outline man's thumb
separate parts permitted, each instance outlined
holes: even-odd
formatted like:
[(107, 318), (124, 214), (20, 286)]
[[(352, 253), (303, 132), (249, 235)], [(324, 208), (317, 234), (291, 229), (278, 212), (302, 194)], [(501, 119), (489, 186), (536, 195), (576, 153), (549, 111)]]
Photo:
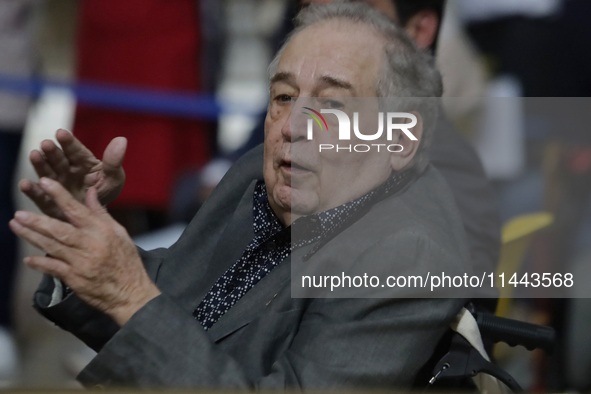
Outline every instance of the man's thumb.
[(117, 172), (121, 171), (121, 167), (124, 159), (127, 147), (127, 139), (124, 137), (117, 137), (112, 140), (107, 147), (104, 152), (102, 162), (103, 160), (103, 167), (105, 173), (110, 173)]

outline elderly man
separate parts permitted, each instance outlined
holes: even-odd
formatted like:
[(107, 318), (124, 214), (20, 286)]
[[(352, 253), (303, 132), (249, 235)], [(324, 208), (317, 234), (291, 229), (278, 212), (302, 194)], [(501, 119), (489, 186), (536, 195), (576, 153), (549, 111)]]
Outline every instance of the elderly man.
[[(467, 235), (471, 261), (477, 271), (495, 271), (499, 259), (501, 223), (499, 212), (493, 189), (484, 172), (481, 162), (471, 144), (459, 134), (445, 116), (441, 116), (437, 123), (433, 141), (427, 149), (430, 162), (442, 175), (450, 187), (459, 210)], [(435, 53), (436, 46), (445, 6), (445, 0), (364, 0), (371, 6), (389, 17), (399, 25), (403, 27), (419, 48)], [(264, 122), (262, 118), (251, 135), (247, 144), (234, 155), (239, 157), (263, 142), (264, 132)], [(286, 17), (277, 41), (283, 43), (287, 33), (294, 28), (290, 17)], [(489, 310), (495, 310), (496, 299), (479, 300), (478, 307), (484, 307)], [(298, 7), (312, 3), (328, 3), (334, 0), (301, 0)], [(262, 168), (263, 154), (262, 149), (259, 145), (258, 155), (251, 155), (251, 160), (258, 160)], [(254, 179), (260, 171), (246, 175)], [(288, 16), (296, 11), (289, 10)]]
[[(383, 15), (364, 4), (336, 3), (308, 8), (299, 15), (299, 26), (279, 53), (271, 68), (270, 102), (266, 121), (263, 179), (252, 180), (243, 176), (253, 172), (249, 156), (234, 166), (206, 202), (179, 241), (168, 250), (137, 251), (127, 234), (100, 205), (115, 197), (124, 177), (120, 167), (124, 140), (114, 141), (101, 163), (64, 131), (57, 132), (64, 152), (53, 146), (46, 162), (37, 151), (31, 155), (38, 172), (58, 178), (59, 182), (43, 177), (38, 185), (26, 180), (20, 186), (48, 214), (62, 220), (18, 211), (10, 227), (21, 237), (43, 249), (49, 255), (26, 258), (26, 264), (47, 274), (35, 296), (36, 309), (100, 353), (78, 376), (84, 385), (271, 388), (360, 387), (409, 386), (432, 354), (437, 343), (464, 302), (460, 299), (291, 298), (290, 266), (303, 263), (302, 249), (310, 262), (321, 263), (338, 255), (330, 241), (339, 240), (348, 243), (347, 262), (383, 261), (392, 267), (432, 264), (468, 270), (465, 237), (453, 198), (440, 174), (420, 157), (433, 127), (418, 114), (412, 137), (400, 131), (391, 133), (392, 141), (404, 149), (364, 158), (348, 155), (355, 165), (347, 165), (345, 157), (323, 156), (310, 148), (320, 141), (306, 139), (305, 123), (294, 115), (300, 99), (315, 98), (334, 109), (333, 96), (344, 100), (404, 95), (441, 96), (441, 80), (429, 56), (417, 49), (407, 35)], [(304, 219), (317, 227), (294, 245), (291, 229)], [(381, 225), (377, 240), (367, 227), (367, 220), (377, 220)], [(351, 187), (332, 192), (340, 179), (354, 183)], [(384, 223), (383, 218), (393, 211), (397, 220)], [(326, 134), (315, 134), (326, 139), (334, 124), (326, 124)]]

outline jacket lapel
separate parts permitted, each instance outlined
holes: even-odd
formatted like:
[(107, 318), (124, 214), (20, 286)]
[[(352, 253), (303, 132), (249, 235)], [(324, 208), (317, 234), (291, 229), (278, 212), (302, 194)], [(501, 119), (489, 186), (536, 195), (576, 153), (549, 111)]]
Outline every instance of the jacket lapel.
[[(252, 207), (253, 192), (256, 181), (253, 181), (244, 193), (229, 221), (216, 244), (211, 246), (209, 251), (204, 251), (208, 245), (201, 249), (198, 256), (194, 257), (183, 253), (176, 255), (174, 260), (176, 264), (158, 277), (157, 285), (168, 294), (177, 300), (182, 308), (191, 314), (213, 285), (223, 274), (227, 269), (239, 259), (244, 249), (253, 238)], [(199, 233), (194, 233), (191, 237), (199, 237)]]
[(205, 273), (202, 288), (197, 302), (199, 303), (220, 277), (237, 261), (241, 258), (243, 252), (254, 237), (253, 220), (253, 195), (255, 186), (257, 181), (253, 181), (244, 194), (230, 222), (221, 237), (213, 252), (209, 263)]
[(277, 266), (267, 275), (251, 289), (227, 312), (216, 322), (208, 332), (213, 341), (217, 341), (223, 338), (242, 327), (243, 327), (263, 313), (267, 305), (281, 289), (289, 285), (291, 277), (291, 259), (289, 255), (286, 259)]
[[(241, 257), (244, 250), (254, 237), (253, 222), (253, 193), (257, 181), (255, 179), (246, 190), (228, 224), (212, 251), (207, 267), (197, 276), (190, 275), (194, 277), (201, 276), (201, 280), (195, 281), (195, 285), (188, 287), (186, 292), (174, 294), (175, 298), (180, 301), (184, 308), (191, 314), (219, 278)], [(250, 290), (226, 313), (207, 331), (212, 340), (217, 341), (246, 325), (261, 314), (266, 308), (267, 303), (283, 288), (289, 285), (291, 276), (290, 261), (290, 255)]]

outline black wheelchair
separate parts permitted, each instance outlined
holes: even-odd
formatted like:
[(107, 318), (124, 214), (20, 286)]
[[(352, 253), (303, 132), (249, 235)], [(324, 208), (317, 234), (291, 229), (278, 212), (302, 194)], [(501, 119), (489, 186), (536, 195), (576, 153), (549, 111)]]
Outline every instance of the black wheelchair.
[[(504, 385), (507, 389), (493, 390), (497, 392), (523, 392), (522, 388), (512, 376), (488, 359), (486, 347), (489, 351), (496, 342), (503, 342), (511, 346), (524, 346), (527, 350), (541, 349), (552, 355), (555, 343), (555, 332), (553, 328), (495, 316), (487, 312), (477, 311), (473, 304), (469, 303), (463, 311), (469, 315), (463, 316), (468, 323), (468, 333), (459, 329), (449, 329), (440, 342), (433, 355), (419, 373), (413, 386), (428, 391), (486, 391), (490, 394), (492, 390), (484, 390), (475, 383), (473, 378), (480, 374), (488, 375)], [(474, 340), (474, 336), (480, 336), (480, 343), (489, 345), (480, 347), (478, 339)], [(473, 332), (469, 332), (471, 327)]]

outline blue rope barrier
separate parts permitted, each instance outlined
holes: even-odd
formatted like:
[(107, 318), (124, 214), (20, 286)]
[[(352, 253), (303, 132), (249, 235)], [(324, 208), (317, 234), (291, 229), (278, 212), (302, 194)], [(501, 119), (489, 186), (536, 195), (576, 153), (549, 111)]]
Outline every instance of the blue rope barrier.
[(49, 80), (22, 78), (4, 74), (0, 74), (0, 90), (20, 95), (37, 96), (46, 88), (55, 88), (68, 90), (74, 94), (79, 103), (103, 108), (180, 117), (210, 120), (216, 120), (221, 114), (240, 114), (252, 116), (258, 115), (260, 111), (244, 108), (243, 106), (220, 102), (213, 96), (161, 90), (134, 88), (93, 83), (68, 83)]

